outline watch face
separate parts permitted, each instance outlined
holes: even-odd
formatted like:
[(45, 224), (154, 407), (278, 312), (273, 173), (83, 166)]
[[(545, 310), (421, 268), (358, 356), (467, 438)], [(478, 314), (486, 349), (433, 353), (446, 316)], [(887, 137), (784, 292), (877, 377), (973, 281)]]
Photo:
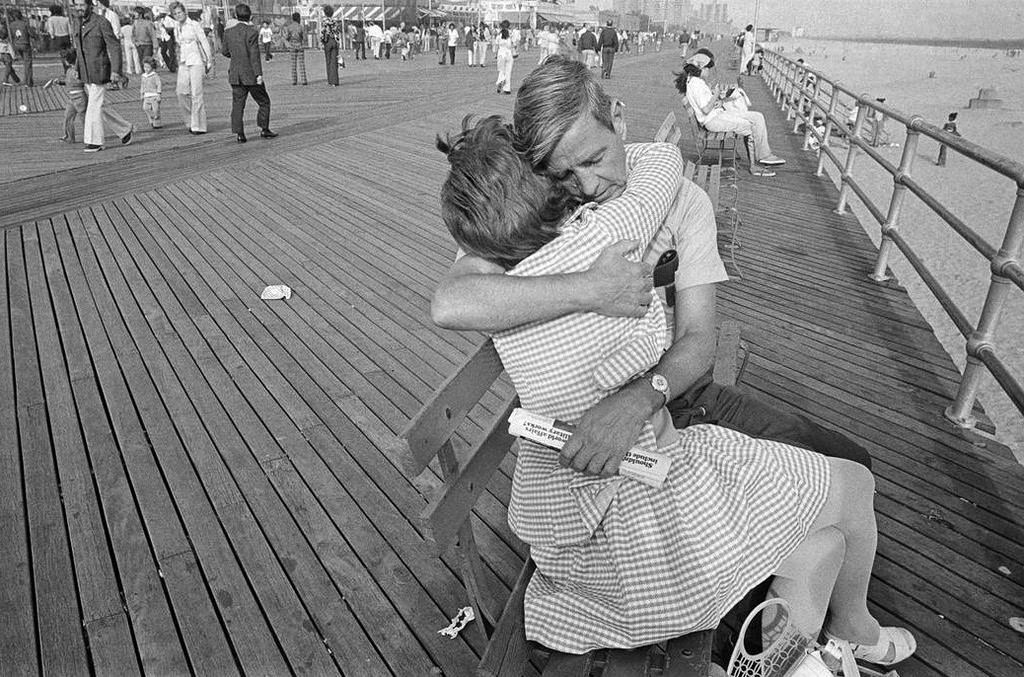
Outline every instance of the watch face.
[(661, 392), (667, 392), (669, 388), (668, 380), (663, 376), (659, 374), (652, 374), (651, 379), (651, 384), (653, 388)]

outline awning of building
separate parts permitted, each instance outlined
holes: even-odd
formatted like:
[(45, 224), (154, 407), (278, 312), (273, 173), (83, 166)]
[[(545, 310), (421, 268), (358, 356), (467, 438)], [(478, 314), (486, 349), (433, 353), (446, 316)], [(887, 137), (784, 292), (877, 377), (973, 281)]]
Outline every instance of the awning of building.
[(449, 16), (446, 12), (439, 10), (417, 7), (417, 13), (420, 18), (436, 18), (443, 19)]
[(342, 17), (347, 21), (359, 20), (372, 21), (381, 21), (382, 17), (389, 20), (398, 18), (400, 16), (402, 7), (382, 7), (379, 5), (361, 5), (357, 6), (342, 6)]
[(545, 23), (559, 23), (576, 24), (576, 18), (574, 14), (569, 12), (564, 12), (552, 11), (545, 7), (544, 11), (537, 11), (537, 25), (539, 26)]

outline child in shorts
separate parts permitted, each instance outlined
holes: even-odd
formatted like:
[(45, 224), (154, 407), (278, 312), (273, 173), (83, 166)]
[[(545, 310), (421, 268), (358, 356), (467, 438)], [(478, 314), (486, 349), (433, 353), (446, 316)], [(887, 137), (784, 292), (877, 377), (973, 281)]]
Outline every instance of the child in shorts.
[(157, 129), (162, 127), (160, 116), (160, 105), (162, 97), (162, 84), (160, 76), (156, 71), (156, 60), (152, 57), (148, 57), (143, 60), (143, 71), (140, 81), (140, 95), (142, 99), (142, 108), (146, 113), (152, 128)]

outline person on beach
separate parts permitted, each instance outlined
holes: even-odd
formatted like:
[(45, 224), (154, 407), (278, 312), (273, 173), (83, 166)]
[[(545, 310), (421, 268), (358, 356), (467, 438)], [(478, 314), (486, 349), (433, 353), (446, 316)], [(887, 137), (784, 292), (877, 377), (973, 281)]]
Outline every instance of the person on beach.
[[(619, 247), (610, 248), (590, 273), (514, 280), (503, 269), (479, 256), (464, 255), (453, 264), (432, 297), (432, 320), (445, 328), (494, 332), (583, 310), (603, 315), (632, 316), (642, 313), (650, 286), (649, 270), (667, 248), (678, 250), (679, 262), (676, 283), (675, 342), (657, 366), (672, 388), (669, 407), (676, 428), (703, 422), (715, 423), (754, 436), (783, 442), (870, 466), (870, 455), (859, 444), (802, 416), (772, 405), (737, 388), (714, 383), (711, 374), (716, 336), (715, 285), (728, 279), (717, 250), (714, 212), (707, 194), (688, 181), (681, 182), (675, 210), (645, 254), (645, 266), (635, 266), (622, 259)], [(517, 93), (514, 121), (518, 144), (536, 171), (564, 180), (583, 201), (602, 203), (622, 192), (627, 181), (626, 151), (633, 146), (622, 143), (625, 122), (623, 105), (611, 100), (583, 64), (554, 57), (525, 77)], [(585, 415), (563, 452), (576, 470), (599, 469), (635, 444), (643, 422), (660, 406), (648, 384), (635, 383), (607, 398)]]
[(156, 59), (151, 56), (143, 59), (142, 66), (143, 70), (140, 80), (140, 96), (142, 100), (142, 109), (146, 114), (152, 129), (158, 129), (162, 127), (160, 115), (160, 109), (162, 98), (162, 81), (156, 70), (157, 66)]
[[(661, 401), (643, 425), (636, 446), (671, 458), (667, 481), (659, 489), (616, 475), (617, 463), (594, 476), (566, 467), (564, 456), (538, 444), (520, 439), (508, 516), (510, 528), (526, 543), (537, 566), (524, 600), (526, 637), (549, 648), (578, 654), (602, 647), (633, 648), (716, 626), (724, 614), (762, 579), (775, 573), (774, 593), (789, 601), (795, 626), (812, 637), (824, 629), (829, 639), (860, 658), (888, 665), (907, 659), (917, 646), (907, 629), (881, 626), (867, 609), (867, 592), (877, 544), (871, 472), (858, 464), (705, 424), (676, 431), (665, 408), (669, 394), (657, 389), (657, 364), (669, 341), (667, 321), (659, 298), (649, 290), (645, 309), (638, 317), (604, 317), (588, 313), (575, 313), (501, 331), (492, 339), (525, 409), (572, 423), (605, 398), (633, 381), (646, 384)], [(634, 144), (625, 154), (629, 180), (620, 193), (599, 205), (579, 205), (579, 198), (554, 179), (536, 174), (515, 146), (511, 128), (494, 115), (437, 144), (452, 165), (441, 192), (442, 219), (462, 248), (500, 267), (513, 277), (579, 273), (595, 263), (605, 247), (626, 239), (635, 245), (629, 256), (635, 263), (671, 210), (681, 180), (682, 158), (671, 144)]]
[[(688, 58), (681, 72), (676, 74), (675, 87), (687, 100), (692, 108), (699, 123), (711, 132), (733, 132), (743, 137), (748, 147), (748, 154), (751, 158), (750, 171), (755, 176), (770, 177), (776, 174), (767, 167), (785, 164), (785, 160), (773, 155), (769, 144), (766, 123), (762, 113), (749, 110), (749, 100), (741, 89), (737, 87), (724, 90), (720, 88), (713, 89), (703, 80), (703, 74), (714, 66), (714, 60), (709, 50), (701, 49)], [(749, 151), (752, 142), (753, 154)], [(756, 168), (755, 163), (764, 166)]]
[[(961, 136), (957, 126), (957, 121), (958, 113), (954, 111), (948, 114), (947, 122), (943, 124), (942, 130), (958, 137)], [(938, 155), (936, 162), (936, 166), (945, 166), (946, 162), (948, 149), (946, 144), (940, 144)]]
[(251, 22), (251, 9), (247, 4), (241, 3), (235, 6), (235, 15), (238, 21), (234, 26), (225, 30), (222, 50), (222, 54), (230, 59), (228, 78), (232, 91), (231, 125), (238, 143), (244, 143), (248, 141), (244, 131), (244, 110), (247, 99), (250, 95), (258, 105), (257, 125), (261, 130), (260, 136), (265, 139), (276, 138), (278, 134), (270, 130), (270, 116), (271, 102), (264, 83), (257, 31)]
[(133, 139), (133, 126), (111, 107), (105, 106), (105, 96), (108, 84), (114, 81), (126, 86), (128, 81), (122, 72), (121, 51), (120, 44), (109, 21), (93, 12), (93, 0), (73, 0), (71, 7), (72, 15), (71, 29), (72, 41), (76, 52), (78, 77), (83, 82), (88, 102), (84, 122), (83, 138), (85, 145), (84, 152), (96, 152), (104, 149), (105, 130), (109, 129), (119, 137), (122, 145), (129, 145)]
[(175, 22), (174, 35), (178, 60), (176, 90), (177, 101), (184, 117), (184, 122), (190, 134), (198, 135), (207, 133), (207, 118), (205, 104), (205, 79), (212, 68), (212, 47), (200, 23), (188, 17), (185, 6), (179, 2), (172, 2), (168, 8)]
[(303, 87), (308, 85), (304, 56), (305, 32), (301, 23), (301, 16), (297, 11), (291, 14), (291, 22), (285, 26), (283, 32), (285, 45), (291, 56), (291, 77), (293, 86), (298, 85), (300, 75)]

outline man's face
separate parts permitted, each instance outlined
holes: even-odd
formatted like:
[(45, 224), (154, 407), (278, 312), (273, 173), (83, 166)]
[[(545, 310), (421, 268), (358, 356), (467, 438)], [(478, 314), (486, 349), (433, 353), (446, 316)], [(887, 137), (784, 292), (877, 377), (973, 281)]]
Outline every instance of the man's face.
[(173, 18), (178, 22), (184, 24), (187, 18), (187, 13), (182, 7), (178, 6), (174, 8), (172, 14)]
[(86, 4), (85, 0), (73, 0), (71, 7), (71, 11), (73, 15), (82, 19), (86, 17), (91, 13), (92, 7)]
[(609, 129), (587, 111), (572, 125), (556, 147), (549, 162), (548, 173), (555, 178), (565, 181), (575, 193), (585, 200), (601, 203), (621, 195), (626, 185), (627, 174), (623, 139), (621, 133), (623, 123), (618, 104), (614, 104), (613, 129)]

